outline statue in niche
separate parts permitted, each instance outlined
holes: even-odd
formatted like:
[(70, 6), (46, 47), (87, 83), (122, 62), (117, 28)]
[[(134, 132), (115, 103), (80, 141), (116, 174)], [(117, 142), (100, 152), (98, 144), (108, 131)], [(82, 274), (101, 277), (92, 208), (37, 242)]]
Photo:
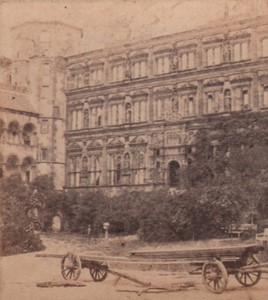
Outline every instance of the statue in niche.
[(178, 112), (179, 110), (179, 101), (176, 88), (174, 88), (172, 92), (171, 101), (171, 111), (174, 112)]
[(128, 153), (127, 152), (124, 156), (124, 169), (125, 171), (129, 171), (130, 169), (130, 154)]
[(130, 79), (131, 79), (131, 60), (129, 55), (128, 53), (125, 61), (125, 78)]
[(171, 101), (172, 108), (172, 112), (178, 112), (179, 110), (179, 103), (177, 95), (173, 95)]
[(230, 89), (228, 89), (224, 91), (224, 111), (231, 111), (231, 93)]
[(127, 103), (125, 107), (125, 122), (127, 123), (131, 123), (131, 115), (132, 117), (131, 104), (129, 103)]
[(88, 160), (86, 156), (84, 156), (82, 160), (82, 172), (85, 173), (88, 171)]
[(223, 61), (226, 62), (230, 62), (231, 60), (231, 48), (229, 43), (227, 43), (224, 45), (223, 52)]
[(174, 46), (171, 53), (171, 70), (177, 70), (178, 68), (178, 48), (177, 50), (176, 46)]

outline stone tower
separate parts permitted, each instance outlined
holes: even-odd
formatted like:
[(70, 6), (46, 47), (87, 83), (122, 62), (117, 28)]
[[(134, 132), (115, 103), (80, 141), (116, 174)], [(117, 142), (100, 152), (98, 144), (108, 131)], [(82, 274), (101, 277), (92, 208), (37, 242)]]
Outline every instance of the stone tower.
[(82, 30), (60, 22), (28, 22), (12, 28), (13, 43), (11, 83), (15, 85), (28, 87), (29, 93), (29, 99), (32, 105), (40, 116), (37, 132), (38, 140), (38, 152), (36, 164), (36, 175), (45, 174), (52, 174), (54, 177), (56, 188), (62, 188), (64, 184), (65, 170), (65, 142), (64, 138), (66, 115), (66, 101), (64, 92), (65, 74), (65, 57), (79, 53), (82, 34)]

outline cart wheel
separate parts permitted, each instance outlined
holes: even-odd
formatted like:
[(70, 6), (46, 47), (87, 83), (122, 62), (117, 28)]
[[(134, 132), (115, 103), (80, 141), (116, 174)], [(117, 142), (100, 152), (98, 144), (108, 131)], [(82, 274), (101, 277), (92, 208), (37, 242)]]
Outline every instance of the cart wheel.
[(214, 261), (209, 261), (204, 263), (202, 270), (202, 275), (203, 283), (209, 291), (213, 292), (214, 293), (222, 293), (225, 289), (227, 285), (228, 281), (228, 275), (227, 271), (225, 267), (220, 261), (216, 260)]
[[(255, 271), (243, 273), (237, 272), (239, 273), (235, 273), (235, 276), (238, 282), (242, 285), (246, 287), (250, 287), (256, 285), (259, 281), (261, 278), (262, 271)], [(259, 265), (260, 262), (259, 262), (258, 258), (254, 255), (247, 257), (246, 266), (255, 265)]]
[(73, 253), (69, 253), (65, 254), (61, 261), (61, 272), (64, 279), (68, 280), (77, 280), (81, 272), (81, 261), (78, 255), (77, 255)]
[(90, 274), (92, 278), (95, 282), (100, 282), (105, 280), (108, 274), (108, 269), (107, 265), (103, 264), (99, 264), (95, 266), (90, 268), (89, 269)]

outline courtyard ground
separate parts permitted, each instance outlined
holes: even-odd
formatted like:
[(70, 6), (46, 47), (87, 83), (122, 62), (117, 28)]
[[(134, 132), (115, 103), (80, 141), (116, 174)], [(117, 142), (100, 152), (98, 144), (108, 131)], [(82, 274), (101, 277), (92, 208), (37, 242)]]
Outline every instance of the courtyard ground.
[[(28, 253), (18, 255), (3, 257), (0, 260), (0, 300), (7, 300), (82, 300), (90, 299), (99, 300), (131, 300), (135, 299), (148, 300), (173, 300), (181, 299), (198, 300), (202, 299), (211, 300), (234, 300), (238, 299), (245, 300), (267, 300), (268, 284), (268, 274), (264, 274), (260, 282), (255, 286), (250, 288), (246, 288), (239, 285), (234, 276), (229, 276), (229, 280), (227, 288), (225, 292), (218, 295), (210, 293), (202, 284), (201, 275), (188, 275), (188, 273), (176, 270), (171, 271), (155, 270), (146, 271), (138, 270), (121, 270), (126, 273), (146, 282), (150, 282), (154, 284), (173, 284), (187, 282), (194, 282), (195, 286), (189, 290), (157, 294), (155, 293), (145, 293), (139, 296), (134, 290), (139, 291), (142, 287), (125, 279), (121, 279), (115, 287), (114, 284), (116, 277), (109, 274), (105, 281), (97, 283), (92, 280), (87, 269), (83, 269), (78, 281), (85, 282), (86, 287), (65, 287), (39, 288), (35, 284), (48, 281), (63, 281), (60, 271), (60, 258), (36, 257), (36, 253)], [(63, 254), (68, 251), (73, 251), (77, 253), (86, 255), (93, 251), (100, 249), (104, 246), (100, 241), (92, 240), (89, 242), (87, 238), (79, 235), (65, 235), (61, 234), (55, 235), (51, 234), (41, 236), (47, 249), (37, 254), (49, 254), (47, 253)], [(127, 239), (114, 239), (112, 244), (110, 245), (113, 251), (127, 251), (129, 247), (134, 248), (138, 245), (133, 236)], [(164, 248), (168, 245), (144, 245), (146, 249)], [(169, 244), (168, 249), (185, 247), (185, 244)], [(128, 290), (128, 292), (122, 292), (122, 290)]]

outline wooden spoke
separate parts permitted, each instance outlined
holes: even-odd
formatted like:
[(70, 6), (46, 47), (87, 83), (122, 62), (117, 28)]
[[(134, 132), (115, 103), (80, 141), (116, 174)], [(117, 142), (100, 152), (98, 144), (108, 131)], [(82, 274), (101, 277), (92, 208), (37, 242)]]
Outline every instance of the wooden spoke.
[[(253, 271), (242, 273), (239, 272), (234, 274), (238, 282), (242, 285), (246, 287), (250, 287), (256, 285), (259, 281), (261, 278), (261, 271), (256, 270)], [(257, 257), (253, 255), (247, 257), (245, 266), (250, 266), (259, 265), (259, 261)]]
[(211, 261), (204, 263), (202, 271), (202, 275), (203, 283), (209, 291), (213, 292), (214, 293), (222, 293), (225, 289), (227, 285), (228, 279), (228, 275), (226, 269), (223, 264), (219, 261), (215, 260), (216, 261)]
[(68, 279), (77, 280), (80, 275), (82, 267), (81, 266), (81, 261), (78, 255), (77, 255), (73, 253), (68, 253), (66, 254), (65, 254), (61, 261), (61, 271), (63, 278), (67, 280)]
[(89, 271), (93, 280), (96, 282), (100, 282), (106, 279), (106, 278), (108, 274), (108, 267), (106, 265), (102, 264), (97, 264), (90, 268), (89, 267)]

